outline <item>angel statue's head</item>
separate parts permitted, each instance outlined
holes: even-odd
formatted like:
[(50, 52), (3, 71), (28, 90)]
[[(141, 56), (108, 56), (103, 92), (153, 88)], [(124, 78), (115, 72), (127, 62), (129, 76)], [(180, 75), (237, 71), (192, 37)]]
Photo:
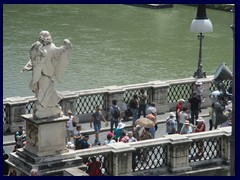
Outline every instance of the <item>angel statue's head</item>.
[(50, 33), (49, 32), (44, 30), (45, 31), (42, 31), (40, 32), (38, 37), (38, 41), (44, 45), (46, 45), (50, 43), (52, 43), (52, 39)]

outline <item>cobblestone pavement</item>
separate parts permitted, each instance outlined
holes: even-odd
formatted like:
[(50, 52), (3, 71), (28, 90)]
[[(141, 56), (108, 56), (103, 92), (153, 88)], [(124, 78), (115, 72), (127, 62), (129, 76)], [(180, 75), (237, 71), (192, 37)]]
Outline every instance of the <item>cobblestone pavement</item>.
[[(169, 113), (165, 113), (157, 116), (158, 122), (158, 130), (156, 131), (155, 138), (157, 138), (162, 137), (162, 136), (167, 134), (166, 132), (166, 128), (165, 124), (166, 120), (169, 115)], [(94, 130), (91, 128), (89, 123), (81, 123), (82, 127), (82, 133), (88, 133), (90, 136), (89, 143), (92, 145), (95, 139)], [(106, 124), (102, 123), (102, 127), (101, 131), (100, 136), (101, 143), (103, 143), (106, 138), (108, 131), (109, 133), (110, 126), (110, 122), (108, 127), (104, 127), (104, 125)], [(199, 115), (205, 118), (207, 126), (207, 131), (209, 128), (209, 123), (208, 110), (206, 109), (202, 109), (202, 111)], [(14, 141), (14, 135), (12, 134), (10, 135), (3, 136), (3, 143)], [(131, 129), (132, 121), (131, 120), (127, 121), (121, 121), (126, 125), (124, 129), (127, 131), (130, 131)], [(9, 145), (11, 146), (4, 146), (4, 150), (8, 153), (12, 152), (13, 148), (13, 145)]]

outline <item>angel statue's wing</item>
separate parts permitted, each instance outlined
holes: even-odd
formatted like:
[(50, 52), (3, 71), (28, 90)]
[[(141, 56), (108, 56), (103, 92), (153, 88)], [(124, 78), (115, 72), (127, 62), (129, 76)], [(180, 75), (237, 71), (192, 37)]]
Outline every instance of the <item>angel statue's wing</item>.
[(61, 48), (62, 50), (62, 51), (59, 57), (59, 62), (57, 64), (55, 71), (55, 76), (57, 80), (57, 81), (61, 81), (61, 77), (63, 73), (63, 72), (68, 64), (70, 60), (70, 56), (72, 48), (72, 46), (71, 42), (67, 39), (65, 39)]

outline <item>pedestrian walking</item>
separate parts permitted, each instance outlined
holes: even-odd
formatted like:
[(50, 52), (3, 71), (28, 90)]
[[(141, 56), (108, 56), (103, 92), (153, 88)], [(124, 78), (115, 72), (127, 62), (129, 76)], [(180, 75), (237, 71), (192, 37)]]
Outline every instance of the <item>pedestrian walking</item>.
[(93, 113), (91, 118), (90, 119), (90, 128), (92, 128), (92, 123), (93, 123), (95, 134), (95, 139), (94, 144), (97, 145), (101, 145), (100, 138), (99, 140), (99, 135), (101, 128), (101, 121), (102, 121), (106, 122), (105, 118), (102, 113), (99, 106), (97, 104), (96, 109), (97, 110)]

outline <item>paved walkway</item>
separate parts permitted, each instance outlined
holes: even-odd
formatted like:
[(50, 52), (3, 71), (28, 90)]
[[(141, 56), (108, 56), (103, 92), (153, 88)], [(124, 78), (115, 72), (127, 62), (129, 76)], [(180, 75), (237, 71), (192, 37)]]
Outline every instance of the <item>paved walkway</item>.
[[(162, 136), (167, 134), (166, 131), (166, 127), (165, 123), (167, 118), (169, 115), (169, 113), (165, 113), (157, 116), (158, 122), (158, 130), (156, 131), (155, 138), (157, 138), (162, 137)], [(5, 151), (9, 153), (10, 152), (12, 151), (13, 147), (12, 143), (14, 143), (14, 136), (13, 134), (11, 135), (7, 135), (3, 136), (3, 144), (9, 144), (8, 146), (4, 146)], [(90, 128), (90, 124), (88, 123), (81, 123), (82, 127), (82, 133), (88, 133), (90, 136), (89, 143), (93, 144), (95, 137), (93, 128)], [(109, 133), (110, 127), (110, 122), (108, 127), (104, 127), (105, 123), (102, 123), (102, 127), (100, 135), (100, 139), (102, 143), (106, 138), (108, 131)], [(209, 129), (209, 125), (208, 120), (209, 120), (208, 115), (208, 110), (206, 109), (202, 109), (202, 111), (199, 115), (205, 118), (207, 126), (207, 130)], [(130, 131), (132, 126), (132, 121), (131, 120), (127, 121), (121, 121), (126, 125), (124, 129), (127, 131)]]

